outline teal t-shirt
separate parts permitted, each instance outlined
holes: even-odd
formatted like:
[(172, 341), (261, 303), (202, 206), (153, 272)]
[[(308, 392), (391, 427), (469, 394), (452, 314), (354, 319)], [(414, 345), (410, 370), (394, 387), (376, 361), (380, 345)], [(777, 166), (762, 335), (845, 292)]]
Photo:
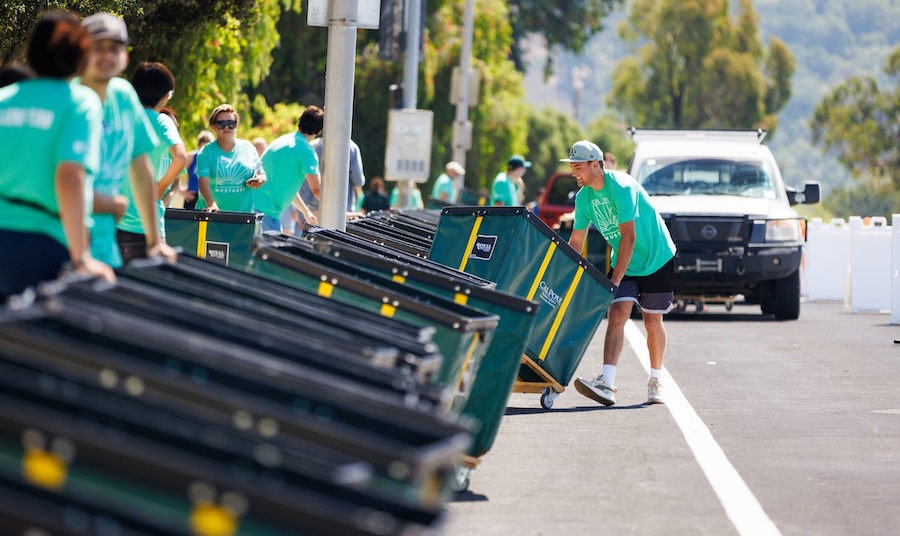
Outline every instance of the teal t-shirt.
[(456, 192), (453, 180), (445, 172), (437, 178), (433, 186), (431, 194), (431, 198), (442, 200), (446, 202), (455, 202), (456, 198)]
[[(411, 198), (413, 208), (424, 208), (424, 205), (421, 192), (418, 188), (411, 189)], [(394, 187), (391, 192), (389, 201), (390, 207), (398, 207), (400, 187)]]
[(301, 132), (296, 132), (279, 137), (273, 141), (261, 157), (262, 166), (266, 174), (267, 182), (261, 187), (251, 191), (255, 210), (277, 219), (291, 204), (292, 199), (296, 196), (307, 175), (319, 175), (319, 161), (315, 151)]
[(658, 270), (675, 255), (676, 248), (662, 218), (652, 205), (646, 191), (629, 175), (623, 172), (607, 171), (604, 176), (604, 184), (602, 189), (596, 190), (588, 186), (582, 187), (576, 195), (574, 230), (584, 230), (592, 222), (611, 246), (612, 252), (610, 267), (615, 265), (621, 238), (619, 224), (634, 221), (637, 239), (631, 261), (626, 271), (626, 275), (635, 276), (646, 276), (654, 273)]
[[(221, 211), (252, 212), (254, 208), (252, 190), (244, 183), (253, 176), (257, 169), (261, 169), (259, 156), (253, 144), (246, 140), (236, 139), (233, 151), (225, 152), (215, 141), (204, 146), (196, 156), (198, 177), (208, 177), (214, 200)], [(200, 195), (196, 206), (198, 210), (206, 207), (206, 203)]]
[(505, 206), (512, 206), (518, 204), (518, 188), (515, 182), (505, 172), (501, 172), (495, 178), (492, 185), (492, 189), (490, 203), (492, 205), (499, 201)]
[[(100, 170), (94, 181), (94, 190), (104, 195), (113, 196), (120, 194), (128, 178), (130, 163), (138, 156), (149, 153), (159, 144), (159, 140), (131, 83), (121, 78), (112, 78), (107, 88), (106, 98), (103, 103), (103, 136), (101, 142), (101, 159)], [(116, 225), (115, 216), (111, 214), (93, 214), (94, 223), (91, 233), (91, 252), (94, 257), (114, 267), (118, 267), (123, 264), (116, 240)]]
[(85, 193), (86, 213), (90, 212), (93, 196), (92, 183), (94, 174), (99, 170), (102, 106), (95, 92), (83, 86), (70, 84), (65, 80), (45, 78), (23, 81), (0, 89), (0, 171), (0, 228), (11, 231), (41, 233), (50, 236), (65, 247), (67, 243), (60, 219), (55, 184), (56, 171), (59, 164), (69, 162), (81, 165), (86, 169)]
[[(160, 181), (165, 174), (172, 162), (170, 151), (170, 147), (183, 143), (177, 128), (171, 118), (165, 114), (158, 113), (154, 109), (144, 108), (155, 133), (161, 142), (149, 154), (152, 169), (154, 170), (156, 183)], [(144, 232), (137, 208), (133, 198), (130, 181), (125, 181), (122, 190), (122, 194), (127, 196), (131, 201), (125, 214), (117, 225), (118, 229), (134, 233), (143, 234)], [(160, 198), (157, 202), (157, 208), (160, 232), (160, 236), (165, 237), (165, 227), (164, 223), (165, 207), (163, 202)]]

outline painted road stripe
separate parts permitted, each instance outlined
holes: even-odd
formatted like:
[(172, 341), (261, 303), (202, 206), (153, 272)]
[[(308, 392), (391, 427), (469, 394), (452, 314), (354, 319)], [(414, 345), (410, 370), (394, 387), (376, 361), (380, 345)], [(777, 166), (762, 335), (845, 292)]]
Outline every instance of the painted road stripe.
[[(764, 511), (756, 498), (727, 458), (707, 427), (697, 414), (667, 370), (663, 368), (661, 381), (664, 387), (665, 404), (681, 430), (698, 463), (718, 497), (728, 517), (741, 535), (754, 536), (762, 535), (781, 536), (780, 531)], [(629, 320), (625, 327), (625, 335), (648, 375), (650, 371), (649, 357), (646, 339), (633, 320)]]

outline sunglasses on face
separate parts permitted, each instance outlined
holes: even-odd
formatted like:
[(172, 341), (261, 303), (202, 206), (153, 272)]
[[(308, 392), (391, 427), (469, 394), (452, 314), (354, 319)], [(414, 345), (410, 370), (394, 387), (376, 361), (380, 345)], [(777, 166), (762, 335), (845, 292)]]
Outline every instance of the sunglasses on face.
[(219, 120), (214, 123), (215, 126), (221, 129), (229, 128), (231, 129), (235, 129), (237, 125), (237, 120)]

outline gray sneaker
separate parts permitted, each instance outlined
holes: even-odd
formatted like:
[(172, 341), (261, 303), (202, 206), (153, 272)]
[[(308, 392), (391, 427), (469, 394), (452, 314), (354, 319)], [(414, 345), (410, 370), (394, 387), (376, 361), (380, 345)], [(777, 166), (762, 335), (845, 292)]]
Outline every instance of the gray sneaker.
[(661, 394), (662, 386), (658, 378), (650, 378), (648, 385), (648, 404), (663, 404), (664, 400)]
[(606, 406), (613, 406), (616, 402), (615, 397), (616, 389), (608, 384), (602, 374), (593, 380), (585, 380), (579, 377), (574, 382), (576, 390), (581, 394), (597, 402)]

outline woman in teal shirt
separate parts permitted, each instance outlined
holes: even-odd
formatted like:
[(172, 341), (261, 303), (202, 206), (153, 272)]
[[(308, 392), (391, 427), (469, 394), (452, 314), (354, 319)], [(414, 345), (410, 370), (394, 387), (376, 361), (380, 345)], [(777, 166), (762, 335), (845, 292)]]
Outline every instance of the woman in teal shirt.
[(251, 142), (236, 137), (236, 129), (239, 123), (239, 115), (230, 104), (221, 104), (210, 114), (209, 125), (216, 134), (216, 141), (204, 146), (196, 156), (200, 198), (197, 204), (198, 209), (205, 208), (210, 211), (253, 212), (253, 199), (251, 189), (258, 188), (264, 184), (266, 179), (257, 150)]
[(76, 271), (114, 281), (112, 268), (91, 257), (87, 235), (86, 220), (92, 197), (92, 176), (99, 168), (102, 111), (100, 99), (88, 88), (68, 82), (85, 67), (90, 38), (76, 15), (53, 12), (43, 15), (34, 27), (27, 54), (29, 63), (39, 78), (16, 83), (0, 89), (0, 160), (0, 235), (0, 272), (0, 303), (31, 286), (55, 278), (68, 261)]

